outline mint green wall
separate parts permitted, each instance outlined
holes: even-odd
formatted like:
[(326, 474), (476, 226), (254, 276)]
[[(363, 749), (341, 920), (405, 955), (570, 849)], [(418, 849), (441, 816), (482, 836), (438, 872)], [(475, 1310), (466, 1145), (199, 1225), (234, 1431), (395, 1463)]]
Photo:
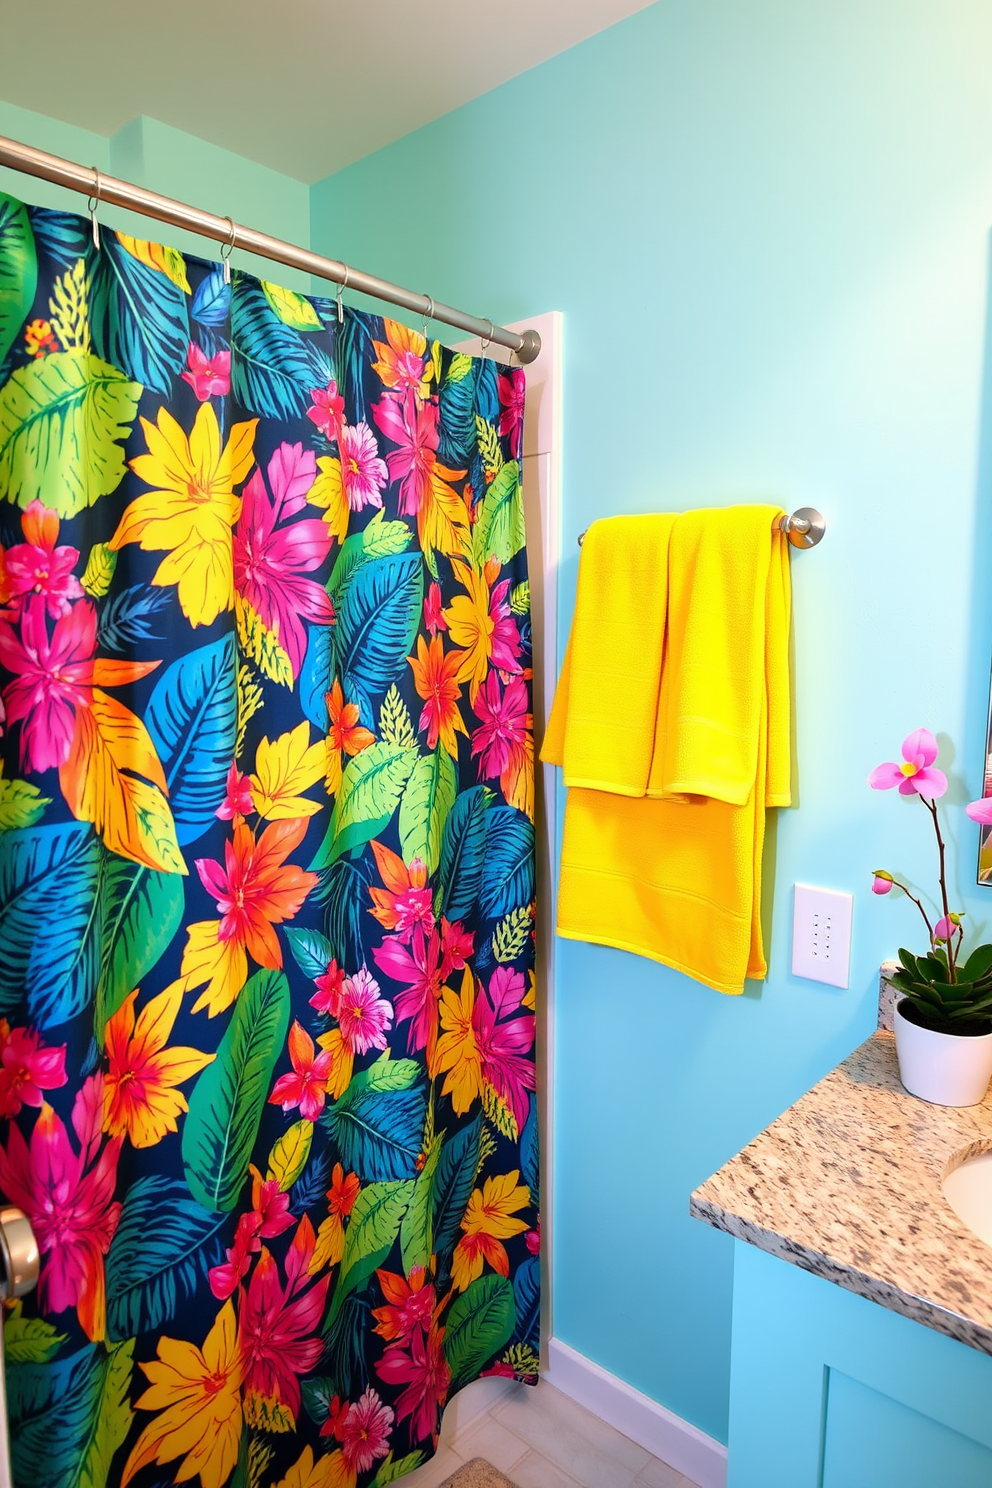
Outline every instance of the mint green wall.
[[(109, 139), (0, 101), (0, 133), (219, 214), (304, 246), (309, 244), (309, 188), (301, 182), (146, 116), (135, 118)], [(102, 223), (209, 258), (220, 257), (220, 245), (184, 231), (119, 209), (102, 207), (98, 215)], [(83, 196), (9, 170), (0, 169), (0, 188), (33, 203), (81, 212), (86, 210)], [(233, 264), (296, 289), (309, 289), (309, 276), (238, 251), (231, 256)]]
[[(992, 10), (980, 0), (833, 0), (666, 0), (313, 188), (313, 247), (501, 321), (560, 308), (567, 328), (563, 634), (570, 617), (580, 530), (603, 514), (777, 497), (787, 506), (818, 505), (829, 519), (825, 543), (794, 561), (800, 810), (782, 813), (778, 828), (770, 979), (740, 1000), (727, 1000), (660, 967), (618, 952), (560, 943), (557, 948), (555, 1331), (564, 1341), (714, 1435), (726, 1440), (732, 1270), (730, 1241), (687, 1217), (688, 1192), (871, 1031), (879, 961), (918, 933), (906, 905), (872, 900), (868, 871), (884, 864), (923, 879), (932, 863), (919, 805), (868, 792), (864, 777), (921, 723), (953, 738), (958, 801), (980, 793), (992, 618), (986, 298), (992, 187)], [(791, 887), (796, 880), (856, 891), (852, 985), (847, 993), (790, 977)], [(977, 830), (953, 810), (960, 897), (972, 922), (990, 924), (990, 897), (972, 886)]]

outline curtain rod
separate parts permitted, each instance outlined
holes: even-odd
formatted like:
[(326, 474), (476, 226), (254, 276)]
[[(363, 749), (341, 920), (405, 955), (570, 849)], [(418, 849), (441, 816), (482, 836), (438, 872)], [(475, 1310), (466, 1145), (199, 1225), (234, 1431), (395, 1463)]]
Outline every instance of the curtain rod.
[(523, 365), (534, 361), (542, 348), (540, 334), (530, 327), (521, 334), (472, 315), (344, 264), (205, 211), (0, 135), (0, 165), (58, 184), (98, 199), (191, 231), (199, 235), (247, 251), (398, 306), (512, 350)]

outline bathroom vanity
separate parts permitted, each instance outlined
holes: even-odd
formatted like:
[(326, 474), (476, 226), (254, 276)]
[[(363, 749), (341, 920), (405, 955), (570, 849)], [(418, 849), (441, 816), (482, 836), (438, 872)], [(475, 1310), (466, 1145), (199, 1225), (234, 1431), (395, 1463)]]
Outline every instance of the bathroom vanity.
[[(992, 1248), (952, 1208), (941, 1186), (952, 1170), (992, 1149), (992, 1094), (979, 1106), (956, 1110), (928, 1105), (906, 1093), (899, 1081), (893, 1035), (882, 1028), (692, 1195), (691, 1214), (735, 1237), (735, 1257), (728, 1488), (988, 1488), (992, 1483)], [(947, 1186), (959, 1210), (982, 1230), (983, 1184), (992, 1188), (992, 1165), (979, 1161)]]

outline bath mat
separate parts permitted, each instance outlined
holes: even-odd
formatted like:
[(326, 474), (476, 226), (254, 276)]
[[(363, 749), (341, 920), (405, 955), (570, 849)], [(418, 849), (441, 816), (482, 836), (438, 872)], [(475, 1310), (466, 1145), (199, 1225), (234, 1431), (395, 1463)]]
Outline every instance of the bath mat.
[(462, 1466), (442, 1484), (440, 1488), (514, 1488), (513, 1483), (483, 1458), (475, 1458)]

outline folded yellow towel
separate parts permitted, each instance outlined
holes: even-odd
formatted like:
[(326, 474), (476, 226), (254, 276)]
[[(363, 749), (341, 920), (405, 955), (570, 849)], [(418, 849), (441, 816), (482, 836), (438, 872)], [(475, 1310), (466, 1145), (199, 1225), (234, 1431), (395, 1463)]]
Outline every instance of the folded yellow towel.
[[(558, 906), (558, 933), (571, 938), (612, 945), (664, 962), (723, 992), (741, 993), (745, 977), (764, 977), (760, 900), (765, 806), (790, 804), (789, 568), (786, 538), (772, 526), (780, 509), (764, 505), (691, 512), (669, 521), (667, 580), (645, 571), (640, 544), (636, 567), (626, 565), (642, 519), (614, 519), (591, 527), (583, 549), (575, 621), (542, 757), (565, 766), (567, 800)], [(615, 729), (620, 710), (644, 733)], [(582, 697), (581, 720), (573, 742), (573, 700)], [(625, 617), (625, 636), (613, 620), (604, 625), (607, 612)], [(649, 638), (643, 621), (649, 613), (656, 630)], [(659, 591), (668, 602), (659, 624)], [(665, 544), (660, 525), (654, 540)]]

